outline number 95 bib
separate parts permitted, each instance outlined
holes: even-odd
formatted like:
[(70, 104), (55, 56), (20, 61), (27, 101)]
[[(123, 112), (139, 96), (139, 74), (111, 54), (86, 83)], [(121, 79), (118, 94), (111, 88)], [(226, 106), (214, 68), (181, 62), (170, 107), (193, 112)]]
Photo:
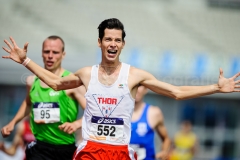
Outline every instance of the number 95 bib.
[(34, 121), (36, 123), (51, 123), (60, 122), (60, 111), (59, 104), (56, 102), (36, 102), (38, 103), (34, 103), (33, 107)]
[(122, 118), (110, 118), (102, 117), (92, 116), (91, 121), (91, 134), (90, 138), (96, 140), (104, 141), (121, 142), (123, 138), (124, 122)]

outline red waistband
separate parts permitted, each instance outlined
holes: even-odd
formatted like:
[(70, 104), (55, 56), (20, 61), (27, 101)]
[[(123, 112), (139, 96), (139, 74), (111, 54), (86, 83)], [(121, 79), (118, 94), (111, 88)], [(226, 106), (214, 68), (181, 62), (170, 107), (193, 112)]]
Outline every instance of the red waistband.
[(119, 149), (128, 149), (128, 145), (116, 145), (108, 144), (100, 143), (92, 141), (89, 141), (88, 139), (87, 144), (90, 145), (91, 145), (104, 148), (105, 147), (112, 147), (116, 149), (116, 148)]

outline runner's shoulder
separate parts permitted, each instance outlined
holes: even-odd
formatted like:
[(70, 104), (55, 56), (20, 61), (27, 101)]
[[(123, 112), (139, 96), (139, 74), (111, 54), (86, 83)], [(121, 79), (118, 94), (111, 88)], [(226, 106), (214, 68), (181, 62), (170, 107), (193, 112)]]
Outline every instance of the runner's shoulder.
[(34, 75), (29, 75), (26, 79), (26, 85), (30, 86), (34, 83), (36, 76)]
[(151, 105), (149, 108), (149, 110), (151, 117), (153, 117), (155, 119), (162, 119), (163, 115), (161, 110), (160, 107)]

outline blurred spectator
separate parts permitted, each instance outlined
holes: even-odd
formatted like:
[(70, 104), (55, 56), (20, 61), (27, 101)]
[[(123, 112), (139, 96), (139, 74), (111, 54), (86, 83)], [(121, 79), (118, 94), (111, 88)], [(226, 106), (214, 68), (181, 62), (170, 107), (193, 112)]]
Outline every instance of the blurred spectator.
[(0, 150), (4, 152), (6, 154), (10, 156), (14, 156), (16, 154), (18, 147), (21, 147), (22, 149), (22, 151), (25, 155), (25, 147), (31, 142), (35, 140), (35, 138), (31, 131), (30, 127), (29, 116), (28, 116), (18, 124), (17, 130), (12, 143), (10, 147), (6, 148), (3, 142), (0, 142)]
[(196, 155), (198, 143), (196, 134), (192, 131), (192, 123), (189, 121), (183, 121), (181, 124), (181, 129), (175, 134), (174, 139), (174, 147), (169, 157), (169, 160), (193, 160), (194, 156)]

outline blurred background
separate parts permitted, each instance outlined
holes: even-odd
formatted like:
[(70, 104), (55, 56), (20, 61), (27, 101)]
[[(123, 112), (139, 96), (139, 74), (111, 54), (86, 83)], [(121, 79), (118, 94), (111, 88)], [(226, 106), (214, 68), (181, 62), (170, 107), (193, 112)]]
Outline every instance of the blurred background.
[[(67, 54), (63, 63), (63, 67), (73, 72), (84, 66), (90, 66), (100, 62), (101, 52), (97, 45), (98, 32), (97, 27), (104, 20), (110, 18), (117, 18), (124, 24), (126, 32), (126, 44), (120, 57), (121, 61), (150, 72), (159, 80), (176, 85), (205, 85), (217, 83), (219, 74), (219, 68), (223, 69), (225, 77), (230, 77), (240, 71), (240, 0), (125, 0), (117, 1), (103, 0), (99, 1), (95, 0), (80, 1), (76, 0), (26, 0), (22, 1), (14, 0), (7, 1), (0, 0), (0, 34), (1, 46), (6, 46), (3, 40), (10, 36), (14, 37), (19, 47), (23, 47), (25, 42), (29, 42), (28, 56), (38, 64), (42, 66), (41, 49), (43, 40), (50, 35), (58, 35), (64, 39)], [(214, 160), (223, 155), (236, 159), (240, 159), (240, 127), (239, 120), (240, 106), (240, 93), (222, 94), (217, 94), (190, 100), (178, 101), (149, 92), (145, 99), (148, 103), (158, 106), (162, 109), (169, 134), (172, 139), (177, 131), (182, 120), (190, 120), (193, 125), (193, 130), (198, 137), (199, 143), (199, 150), (195, 157), (196, 160)], [(0, 59), (0, 128), (4, 126), (13, 118), (25, 96), (25, 81), (30, 72), (22, 66), (10, 60)], [(17, 158), (4, 155), (0, 151), (0, 159), (5, 160)], [(10, 144), (12, 140), (13, 135), (4, 140), (0, 135), (0, 141), (4, 141)], [(160, 149), (161, 141), (156, 138), (155, 145)], [(7, 55), (1, 48), (0, 55)]]

